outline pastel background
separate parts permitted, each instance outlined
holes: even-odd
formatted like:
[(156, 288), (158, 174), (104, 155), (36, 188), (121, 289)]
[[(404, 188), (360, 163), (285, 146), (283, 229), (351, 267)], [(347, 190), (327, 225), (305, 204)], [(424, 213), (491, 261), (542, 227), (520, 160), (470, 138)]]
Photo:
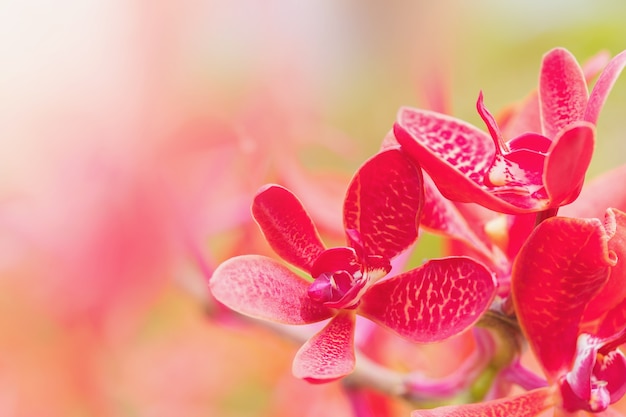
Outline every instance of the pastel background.
[[(535, 87), (542, 54), (556, 46), (567, 47), (582, 63), (602, 49), (615, 54), (626, 48), (626, 3), (618, 0), (582, 1), (395, 1), (353, 0), (279, 1), (141, 0), (0, 1), (0, 416), (131, 416), (146, 417), (350, 416), (350, 408), (338, 384), (311, 386), (290, 376), (291, 359), (298, 346), (263, 329), (228, 321), (207, 295), (206, 276), (218, 262), (238, 253), (269, 253), (247, 211), (253, 194), (265, 182), (280, 182), (298, 192), (330, 242), (338, 236), (342, 194), (354, 169), (376, 151), (401, 105), (444, 106), (453, 114), (481, 126), (474, 104), (480, 89), (493, 112), (521, 99)], [(623, 76), (612, 91), (598, 124), (598, 144), (589, 176), (626, 162), (626, 134), (623, 128), (626, 81)], [(426, 237), (418, 249), (421, 256), (437, 253), (437, 241)], [(415, 364), (434, 353), (426, 348), (415, 351)], [(396, 415), (407, 415), (409, 408), (398, 402)]]

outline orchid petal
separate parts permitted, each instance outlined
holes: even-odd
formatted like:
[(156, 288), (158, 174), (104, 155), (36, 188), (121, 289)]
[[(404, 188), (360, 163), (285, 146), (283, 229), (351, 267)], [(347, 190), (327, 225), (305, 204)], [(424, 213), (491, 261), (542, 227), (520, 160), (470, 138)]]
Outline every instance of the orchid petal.
[(537, 133), (531, 132), (527, 132), (517, 136), (508, 142), (507, 144), (510, 150), (512, 151), (525, 149), (540, 153), (547, 153), (553, 141), (544, 136)]
[(444, 196), (454, 201), (469, 202), (474, 201), (474, 194), (481, 191), (479, 186), (482, 182), (496, 152), (494, 142), (489, 135), (468, 123), (450, 116), (429, 111), (404, 107), (399, 110), (397, 121), (394, 126), (394, 134), (402, 147), (414, 160), (418, 161), (424, 170), (429, 173)]
[(626, 279), (626, 214), (618, 210), (608, 209), (605, 219), (605, 223), (611, 228), (613, 234), (609, 241), (608, 246), (609, 250), (613, 252), (619, 261), (616, 265), (612, 267), (608, 280), (601, 290), (591, 301), (585, 310), (584, 321), (595, 321), (614, 308), (626, 298), (626, 287), (624, 283)]
[(274, 251), (286, 261), (297, 267), (309, 272), (315, 260), (325, 249), (313, 222), (301, 203), (293, 193), (285, 188), (277, 185), (270, 184), (261, 188), (255, 197), (252, 207), (252, 212), (266, 239)]
[(588, 96), (587, 85), (583, 71), (573, 55), (564, 48), (555, 48), (547, 53), (543, 58), (539, 83), (539, 92), (542, 123), (542, 133), (546, 136), (552, 138), (562, 129), (574, 121), (582, 120), (587, 104)]
[(381, 255), (390, 259), (409, 247), (417, 239), (419, 219), (424, 199), (423, 195), (421, 170), (399, 149), (390, 149), (379, 153), (364, 163), (355, 175), (348, 188), (344, 205), (344, 225), (347, 230), (353, 229), (359, 232), (367, 255)]
[(335, 247), (326, 250), (317, 258), (311, 269), (311, 275), (315, 278), (324, 273), (332, 273), (336, 271), (344, 270), (348, 271), (352, 274), (359, 270), (361, 266), (357, 257), (354, 249), (349, 247)]
[(620, 350), (613, 350), (601, 359), (602, 363), (597, 362), (594, 370), (594, 374), (598, 380), (607, 382), (606, 389), (610, 396), (610, 403), (612, 404), (622, 399), (622, 398), (626, 392), (626, 378), (624, 377), (626, 374), (626, 358)]
[(351, 311), (342, 311), (333, 318), (324, 328), (305, 343), (298, 351), (293, 361), (292, 372), (295, 377), (318, 383), (329, 382), (345, 376), (353, 371), (355, 364), (354, 342), (355, 314)]
[[(530, 93), (522, 102), (504, 111), (512, 114), (505, 124), (500, 121), (504, 137), (514, 138), (527, 132), (542, 132), (539, 99), (537, 90)], [(585, 78), (587, 83), (591, 82), (607, 64), (611, 58), (608, 52), (604, 51), (595, 55), (585, 62), (582, 66)], [(593, 92), (592, 92), (586, 111), (589, 112), (589, 108), (592, 101)], [(592, 121), (586, 118), (584, 120)]]
[(545, 160), (544, 175), (544, 182), (546, 190), (551, 202), (559, 205), (563, 205), (573, 202), (578, 196), (582, 188), (586, 172), (591, 160), (595, 143), (595, 128), (589, 122), (573, 122), (568, 128), (557, 135)]
[(307, 324), (327, 319), (333, 315), (333, 310), (313, 302), (306, 293), (310, 283), (273, 259), (257, 255), (245, 255), (232, 258), (220, 264), (213, 274), (209, 281), (209, 287), (213, 296), (220, 302), (236, 312), (256, 318), (288, 324)]
[(609, 237), (602, 223), (597, 219), (584, 219), (553, 217), (544, 221), (535, 229), (521, 249), (513, 265), (512, 278), (512, 294), (519, 322), (531, 346), (551, 381), (566, 372), (574, 357), (579, 323), (587, 304), (604, 284), (608, 276), (609, 266), (616, 264), (607, 247)]
[(488, 187), (485, 183), (485, 179), (492, 167), (496, 153), (494, 141), (489, 135), (468, 123), (449, 116), (429, 111), (409, 108), (401, 108), (394, 126), (394, 134), (402, 147), (432, 178), (443, 196), (456, 202), (473, 202), (495, 211), (512, 214), (543, 210), (548, 202), (537, 199), (526, 192), (520, 192), (519, 187)]
[(537, 415), (554, 405), (552, 398), (552, 391), (548, 388), (541, 388), (516, 396), (504, 398), (487, 402), (461, 405), (446, 406), (428, 410), (416, 410), (411, 413), (411, 417), (481, 417), (485, 416), (496, 417), (532, 417)]
[(612, 59), (605, 68), (598, 79), (591, 92), (584, 116), (584, 120), (591, 122), (595, 125), (599, 117), (600, 112), (614, 84), (626, 65), (626, 51), (623, 51)]
[(418, 268), (377, 283), (370, 288), (361, 300), (358, 313), (414, 342), (433, 342), (443, 340), (459, 333), (475, 323), (489, 306), (495, 294), (496, 282), (492, 273), (483, 265), (467, 257), (450, 257), (430, 261)]

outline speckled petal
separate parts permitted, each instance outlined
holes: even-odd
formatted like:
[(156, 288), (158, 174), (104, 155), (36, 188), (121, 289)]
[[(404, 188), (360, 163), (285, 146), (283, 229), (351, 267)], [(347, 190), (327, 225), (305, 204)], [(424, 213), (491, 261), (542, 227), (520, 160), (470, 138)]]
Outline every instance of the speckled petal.
[(267, 241), (277, 254), (293, 265), (310, 272), (313, 263), (325, 248), (320, 238), (317, 230), (312, 220), (300, 201), (292, 192), (281, 186), (272, 184), (268, 184), (260, 189), (254, 199), (252, 206), (252, 214), (259, 225)]
[(555, 48), (545, 55), (542, 62), (539, 85), (539, 94), (543, 134), (550, 138), (555, 137), (559, 131), (574, 121), (582, 120), (586, 109), (588, 97), (587, 85), (583, 71), (573, 55), (564, 48)]
[(496, 159), (496, 148), (493, 140), (488, 134), (468, 123), (453, 117), (429, 111), (404, 107), (400, 109), (394, 128), (394, 133), (399, 144), (429, 174), (444, 197), (457, 202), (473, 202), (495, 211), (513, 214), (545, 210), (550, 202), (545, 198), (535, 196), (524, 190), (524, 186), (490, 186), (485, 181)]
[(442, 340), (459, 333), (475, 323), (489, 306), (495, 294), (497, 284), (493, 275), (484, 265), (466, 257), (451, 257), (429, 261), (418, 268), (398, 275), (373, 285), (363, 297), (357, 312), (362, 315), (394, 331), (405, 338), (417, 342), (433, 342)]
[(295, 377), (316, 383), (330, 382), (346, 376), (353, 371), (355, 364), (354, 341), (355, 315), (353, 311), (341, 311), (319, 332), (310, 339), (299, 349), (293, 362), (292, 371)]
[(312, 301), (306, 293), (310, 283), (273, 259), (257, 255), (245, 255), (232, 258), (218, 266), (209, 281), (210, 291), (217, 300), (236, 312), (256, 318), (288, 324), (305, 324), (323, 320), (332, 316), (333, 310)]
[(390, 259), (396, 256), (415, 242), (418, 234), (418, 226), (424, 199), (421, 170), (401, 149), (388, 149), (377, 154), (363, 164), (352, 179), (347, 191), (344, 206), (344, 223), (346, 230), (354, 229), (358, 231), (367, 255), (380, 255)]

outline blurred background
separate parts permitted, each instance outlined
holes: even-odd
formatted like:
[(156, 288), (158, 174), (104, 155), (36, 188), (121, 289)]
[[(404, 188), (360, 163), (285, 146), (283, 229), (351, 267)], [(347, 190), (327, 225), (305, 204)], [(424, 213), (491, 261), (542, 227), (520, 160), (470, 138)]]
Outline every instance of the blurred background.
[[(221, 416), (351, 416), (351, 409), (338, 384), (311, 386), (290, 375), (291, 360), (298, 345), (258, 328), (231, 321), (208, 297), (207, 276), (220, 261), (239, 253), (269, 253), (248, 213), (252, 194), (265, 182), (281, 182), (302, 198), (329, 243), (340, 237), (342, 194), (354, 170), (377, 150), (401, 105), (442, 108), (481, 127), (474, 103), (481, 89), (493, 112), (525, 97), (536, 85), (542, 55), (554, 46), (565, 46), (582, 62), (604, 49), (614, 55), (626, 48), (626, 3), (618, 0), (518, 1), (476, 0), (410, 1), (336, 0), (294, 1), (128, 0), (34, 1), (2, 0), (0, 10), (0, 416)], [(609, 97), (598, 125), (598, 142), (590, 176), (626, 162), (626, 140), (623, 125), (626, 82), (622, 76)], [(436, 240), (420, 244), (421, 257), (437, 252)], [(399, 403), (397, 415), (408, 415), (406, 407)]]

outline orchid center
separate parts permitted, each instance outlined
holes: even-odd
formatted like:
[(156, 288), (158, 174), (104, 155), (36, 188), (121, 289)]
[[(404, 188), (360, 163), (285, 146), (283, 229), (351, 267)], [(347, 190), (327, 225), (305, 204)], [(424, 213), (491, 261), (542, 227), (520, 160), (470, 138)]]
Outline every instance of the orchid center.
[(546, 154), (551, 144), (551, 139), (536, 133), (526, 133), (513, 139), (507, 144), (494, 117), (484, 105), (482, 91), (476, 104), (479, 115), (485, 123), (495, 146), (495, 153), (494, 158), (484, 178), (485, 185), (498, 188), (499, 193), (519, 195), (531, 195), (542, 192), (543, 187), (543, 171)]
[(370, 283), (388, 273), (391, 268), (389, 260), (380, 256), (366, 256), (360, 260), (355, 249), (348, 247), (338, 247), (324, 251), (318, 258), (314, 264), (311, 272), (314, 280), (308, 289), (308, 294), (311, 299), (332, 308), (355, 308)]

